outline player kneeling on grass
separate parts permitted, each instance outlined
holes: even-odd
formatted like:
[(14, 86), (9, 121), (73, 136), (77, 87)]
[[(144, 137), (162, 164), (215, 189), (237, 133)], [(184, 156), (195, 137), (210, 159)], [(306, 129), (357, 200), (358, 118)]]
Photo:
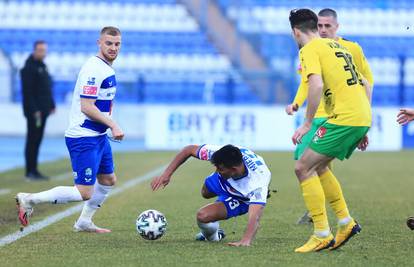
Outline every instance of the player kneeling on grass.
[(247, 228), (242, 239), (238, 242), (228, 243), (231, 246), (250, 246), (259, 226), (259, 221), (266, 203), (269, 183), (271, 178), (271, 174), (263, 159), (250, 150), (245, 148), (231, 145), (227, 145), (222, 147), (214, 145), (189, 145), (182, 149), (176, 156), (166, 169), (161, 176), (155, 177), (150, 185), (154, 191), (161, 187), (165, 187), (170, 181), (172, 175), (186, 160), (192, 156), (201, 160), (209, 161), (216, 167), (216, 171), (206, 178), (203, 186), (201, 192), (202, 197), (209, 199), (214, 197), (218, 197), (216, 202), (207, 205), (201, 208), (197, 213), (197, 223), (201, 231), (196, 237), (196, 240), (203, 241), (219, 241), (225, 237), (224, 232), (219, 227), (219, 221), (227, 219), (248, 213), (249, 218)]

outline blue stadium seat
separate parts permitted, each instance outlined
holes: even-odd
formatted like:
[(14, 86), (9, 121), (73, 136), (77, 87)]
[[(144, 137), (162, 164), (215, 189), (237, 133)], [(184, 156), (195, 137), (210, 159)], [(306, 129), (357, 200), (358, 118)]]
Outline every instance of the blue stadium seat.
[[(0, 29), (0, 47), (6, 51), (10, 52), (16, 52), (31, 51), (33, 41), (41, 39), (46, 41), (50, 44), (49, 51), (60, 52), (95, 52), (95, 40), (89, 37), (95, 35), (98, 39), (96, 32), (92, 31), (58, 30), (22, 30)], [(217, 53), (215, 49), (201, 33), (154, 33), (125, 31), (123, 34), (123, 52), (144, 53), (180, 53), (213, 54)]]

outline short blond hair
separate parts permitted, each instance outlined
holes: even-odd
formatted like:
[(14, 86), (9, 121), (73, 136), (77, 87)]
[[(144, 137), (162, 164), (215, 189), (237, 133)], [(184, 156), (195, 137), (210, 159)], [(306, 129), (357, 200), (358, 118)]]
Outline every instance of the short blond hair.
[(100, 33), (101, 35), (105, 35), (105, 34), (113, 36), (119, 36), (121, 35), (121, 31), (116, 27), (110, 26), (105, 26), (107, 27), (103, 27)]

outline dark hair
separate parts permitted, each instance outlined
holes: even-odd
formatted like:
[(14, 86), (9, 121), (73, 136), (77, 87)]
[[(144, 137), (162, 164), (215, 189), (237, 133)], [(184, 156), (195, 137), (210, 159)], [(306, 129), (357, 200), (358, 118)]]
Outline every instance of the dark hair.
[(317, 29), (318, 18), (317, 16), (312, 10), (308, 9), (294, 9), (290, 11), (289, 20), (291, 25), (291, 29), (296, 28), (305, 33), (306, 32), (310, 31), (315, 32), (317, 32), (318, 28)]
[(42, 40), (36, 40), (33, 45), (33, 49), (35, 50), (36, 49), (38, 45), (45, 44), (46, 44), (46, 41)]
[(234, 146), (229, 144), (229, 145), (224, 146), (218, 150), (212, 155), (211, 160), (212, 164), (213, 164), (217, 167), (222, 165), (223, 166), (227, 168), (238, 166), (242, 164), (243, 162), (243, 158), (240, 149)]
[(327, 17), (332, 17), (336, 19), (337, 19), (337, 14), (335, 10), (328, 8), (324, 8), (326, 9), (323, 9), (319, 11), (318, 16)]
[(108, 34), (106, 35), (116, 36), (120, 36), (121, 34), (120, 30), (118, 28), (111, 26), (107, 26), (103, 28), (102, 29), (100, 33), (101, 35)]

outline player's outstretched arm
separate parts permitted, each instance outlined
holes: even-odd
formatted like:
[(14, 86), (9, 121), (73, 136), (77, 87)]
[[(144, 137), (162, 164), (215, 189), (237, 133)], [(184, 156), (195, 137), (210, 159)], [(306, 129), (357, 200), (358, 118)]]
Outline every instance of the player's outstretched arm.
[(261, 216), (263, 212), (264, 206), (260, 204), (250, 204), (249, 207), (248, 215), (249, 215), (247, 228), (243, 237), (240, 241), (236, 242), (228, 243), (229, 246), (250, 246), (252, 241), (254, 238), (259, 227), (259, 223)]
[(82, 113), (83, 113), (93, 120), (103, 124), (107, 126), (111, 129), (113, 138), (116, 140), (122, 140), (124, 136), (123, 132), (120, 128), (114, 121), (102, 114), (95, 104), (96, 100), (94, 99), (85, 98), (81, 98), (81, 109)]
[(404, 108), (402, 108), (397, 115), (397, 121), (400, 125), (404, 125), (408, 123), (413, 120), (414, 120), (414, 109)]
[(181, 150), (170, 163), (168, 166), (161, 175), (154, 178), (151, 183), (151, 187), (153, 191), (157, 190), (162, 187), (164, 188), (170, 181), (171, 177), (176, 170), (189, 158), (192, 156), (197, 158), (197, 152), (200, 146), (196, 145), (188, 145)]
[[(320, 102), (321, 97), (323, 89), (323, 83), (322, 76), (318, 74), (311, 74), (308, 78), (308, 105), (306, 115), (306, 119), (303, 125), (298, 128), (295, 132), (292, 138), (292, 141), (294, 145), (298, 144), (302, 142), (302, 138), (310, 129), (315, 115)], [(330, 92), (325, 92), (328, 93)]]
[(293, 115), (294, 113), (295, 111), (296, 113), (301, 106), (302, 106), (306, 99), (307, 98), (308, 90), (307, 86), (305, 82), (301, 81), (300, 85), (299, 86), (294, 99), (292, 103), (287, 106), (286, 106), (285, 110), (288, 115)]

